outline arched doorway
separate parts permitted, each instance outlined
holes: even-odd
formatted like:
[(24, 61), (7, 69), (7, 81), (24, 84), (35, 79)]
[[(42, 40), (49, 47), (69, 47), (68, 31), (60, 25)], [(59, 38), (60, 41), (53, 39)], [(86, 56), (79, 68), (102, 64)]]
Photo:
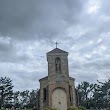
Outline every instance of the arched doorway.
[(52, 94), (52, 106), (53, 108), (57, 108), (59, 110), (67, 110), (67, 98), (66, 93), (63, 89), (59, 88), (58, 88), (54, 90)]

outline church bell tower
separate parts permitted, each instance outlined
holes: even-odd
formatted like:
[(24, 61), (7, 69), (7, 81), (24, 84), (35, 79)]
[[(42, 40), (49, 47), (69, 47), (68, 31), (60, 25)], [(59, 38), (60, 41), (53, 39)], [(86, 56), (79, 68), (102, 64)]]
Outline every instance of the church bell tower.
[(75, 79), (70, 77), (69, 78), (68, 61), (68, 52), (67, 52), (56, 47), (56, 48), (51, 51), (47, 53), (48, 70), (48, 76), (45, 77), (39, 80), (40, 82), (40, 110), (44, 110), (42, 109), (47, 107), (54, 108), (55, 108), (59, 110), (68, 110), (66, 109), (70, 106), (76, 105), (76, 100), (75, 89), (75, 85), (74, 83)]
[(51, 81), (60, 82), (67, 81), (68, 82), (69, 75), (68, 68), (68, 52), (66, 52), (60, 49), (56, 48), (55, 49), (47, 53), (48, 68), (48, 80)]

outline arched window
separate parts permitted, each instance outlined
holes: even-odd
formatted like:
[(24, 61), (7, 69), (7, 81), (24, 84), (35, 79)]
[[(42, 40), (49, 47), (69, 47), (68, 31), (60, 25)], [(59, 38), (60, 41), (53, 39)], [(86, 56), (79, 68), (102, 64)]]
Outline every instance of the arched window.
[(47, 92), (45, 87), (43, 90), (43, 100), (46, 101), (46, 100), (47, 96), (46, 98)]
[(60, 75), (61, 71), (61, 61), (59, 57), (58, 56), (55, 60), (56, 73), (59, 73)]
[(69, 91), (70, 99), (70, 103), (72, 101), (71, 92), (72, 87), (69, 85)]

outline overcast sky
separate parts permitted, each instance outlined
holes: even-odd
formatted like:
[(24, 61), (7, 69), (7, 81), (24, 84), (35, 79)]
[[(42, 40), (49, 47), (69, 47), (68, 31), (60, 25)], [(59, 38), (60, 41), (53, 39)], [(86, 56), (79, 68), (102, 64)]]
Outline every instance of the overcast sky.
[(8, 77), (12, 79), (15, 91), (31, 90), (39, 88), (39, 79), (47, 76), (48, 71), (47, 64), (46, 53), (55, 48), (55, 44), (56, 40), (59, 44), (58, 47), (63, 50), (69, 52), (69, 72), (70, 76), (76, 78), (76, 85), (83, 81), (88, 81), (94, 84), (98, 80), (103, 81), (107, 80), (110, 75), (110, 0), (0, 0), (0, 77)]

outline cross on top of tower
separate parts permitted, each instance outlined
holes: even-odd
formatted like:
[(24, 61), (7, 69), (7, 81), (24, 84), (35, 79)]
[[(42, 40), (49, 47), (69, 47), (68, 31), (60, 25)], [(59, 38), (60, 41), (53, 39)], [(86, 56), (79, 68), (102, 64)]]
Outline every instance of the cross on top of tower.
[(56, 42), (55, 45), (56, 43), (56, 49), (58, 44), (60, 44)]

